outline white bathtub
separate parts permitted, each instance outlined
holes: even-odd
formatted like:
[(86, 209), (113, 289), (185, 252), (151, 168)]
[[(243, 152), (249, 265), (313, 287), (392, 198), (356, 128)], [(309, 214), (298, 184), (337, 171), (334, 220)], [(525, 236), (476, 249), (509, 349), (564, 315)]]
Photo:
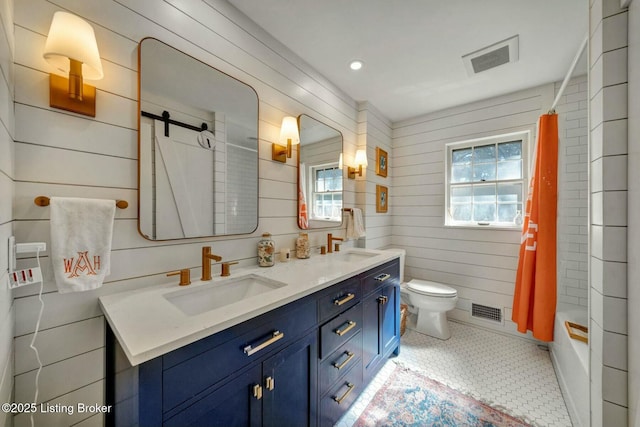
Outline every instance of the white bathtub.
[(589, 379), (588, 374), (589, 356), (588, 345), (583, 342), (570, 338), (564, 323), (567, 320), (581, 325), (588, 326), (587, 308), (583, 307), (567, 305), (559, 305), (556, 313), (554, 335), (554, 342), (549, 344), (552, 362), (574, 427), (589, 427)]

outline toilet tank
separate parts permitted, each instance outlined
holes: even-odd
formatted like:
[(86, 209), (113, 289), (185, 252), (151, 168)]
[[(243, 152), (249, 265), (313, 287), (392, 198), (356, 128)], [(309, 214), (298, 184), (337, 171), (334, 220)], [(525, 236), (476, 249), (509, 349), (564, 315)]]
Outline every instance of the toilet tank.
[(391, 252), (395, 252), (399, 253), (399, 261), (400, 279), (400, 283), (404, 283), (404, 267), (405, 263), (406, 251), (405, 249), (395, 248), (389, 248), (391, 249), (386, 249)]

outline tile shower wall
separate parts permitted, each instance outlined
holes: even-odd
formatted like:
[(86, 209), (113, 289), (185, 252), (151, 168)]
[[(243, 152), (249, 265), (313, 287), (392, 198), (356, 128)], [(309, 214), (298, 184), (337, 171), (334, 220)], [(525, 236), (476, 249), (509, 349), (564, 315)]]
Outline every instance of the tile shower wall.
[(228, 197), (225, 204), (226, 208), (226, 234), (237, 234), (253, 228), (256, 224), (255, 218), (258, 216), (258, 210), (255, 202), (258, 198), (257, 189), (254, 185), (250, 185), (244, 177), (245, 171), (252, 170), (256, 170), (258, 166), (257, 153), (253, 150), (231, 144), (227, 144), (227, 150), (226, 154), (227, 158), (227, 195), (236, 195), (232, 198)]
[[(559, 118), (558, 122), (559, 140), (558, 167), (558, 205), (557, 258), (558, 302), (578, 305), (586, 308), (588, 304), (588, 127), (588, 81), (586, 75), (570, 80), (556, 108)], [(561, 83), (555, 83), (555, 95), (559, 90)]]
[[(13, 63), (14, 42), (13, 37), (13, 0), (1, 0), (0, 5), (0, 243), (0, 300), (0, 403), (12, 402), (14, 349), (13, 342), (14, 316), (14, 308), (12, 292), (6, 287), (8, 262), (6, 241), (13, 233), (12, 211), (13, 207), (14, 167), (14, 126), (13, 103), (14, 82)], [(0, 426), (11, 426), (12, 422), (11, 415), (1, 411), (0, 416)]]
[[(534, 131), (538, 116), (547, 112), (555, 97), (558, 84), (550, 84), (519, 92), (450, 109), (393, 124), (393, 153), (390, 164), (394, 179), (391, 195), (393, 210), (392, 245), (405, 248), (407, 252), (405, 279), (418, 278), (438, 281), (452, 286), (458, 290), (459, 300), (458, 307), (448, 314), (455, 319), (515, 333), (515, 326), (510, 320), (520, 238), (520, 231), (444, 227), (445, 177), (445, 143), (530, 129)], [(559, 283), (560, 300), (586, 305), (586, 147), (586, 77), (573, 78), (557, 108), (560, 115), (560, 146), (564, 149), (560, 175), (562, 180), (559, 185), (563, 221), (570, 221), (570, 216), (577, 216), (571, 223), (584, 225), (567, 229), (562, 237), (573, 243), (560, 246), (559, 268), (563, 275)], [(504, 324), (474, 319), (470, 316), (471, 302), (504, 309)]]
[(628, 328), (627, 319), (627, 178), (628, 76), (627, 70), (628, 10), (620, 8), (620, 0), (592, 0), (590, 8), (590, 22), (589, 26), (590, 46), (589, 64), (590, 68), (589, 88), (590, 116), (590, 195), (591, 199), (590, 284), (590, 380), (591, 426), (627, 426), (628, 410), (627, 376), (628, 366), (627, 343)]
[[(278, 247), (292, 247), (298, 232), (296, 221), (296, 167), (293, 159), (284, 164), (271, 161), (271, 142), (277, 140), (282, 116), (305, 113), (343, 133), (346, 151), (355, 153), (358, 135), (358, 111), (356, 103), (223, 0), (143, 2), (135, 0), (55, 0), (21, 0), (15, 4), (15, 28), (10, 22), (6, 34), (16, 34), (15, 149), (15, 174), (3, 153), (13, 146), (7, 124), (0, 126), (0, 190), (6, 198), (15, 177), (13, 219), (2, 203), (0, 210), (0, 233), (5, 237), (13, 224), (18, 241), (49, 241), (49, 209), (34, 206), (33, 198), (38, 195), (128, 199), (130, 208), (117, 211), (114, 232), (111, 273), (106, 284), (97, 291), (61, 295), (56, 291), (48, 259), (44, 258), (45, 290), (45, 310), (37, 343), (45, 366), (40, 378), (40, 401), (52, 403), (104, 402), (104, 320), (97, 301), (98, 296), (166, 282), (165, 272), (189, 266), (194, 277), (200, 274), (200, 247), (210, 245), (226, 260), (239, 260), (246, 264), (255, 264), (256, 244), (262, 232), (271, 231)], [(137, 42), (148, 36), (155, 37), (255, 87), (259, 97), (259, 227), (252, 235), (159, 242), (146, 241), (137, 231)], [(48, 64), (42, 59), (42, 50), (53, 13), (63, 8), (93, 23), (105, 71), (105, 79), (94, 82), (97, 88), (97, 115), (94, 120), (48, 107)], [(35, 289), (21, 289), (15, 293), (15, 401), (31, 401), (37, 364), (28, 346), (33, 333), (39, 304)], [(36, 425), (63, 426), (74, 424), (82, 426), (103, 425), (103, 416), (74, 413), (73, 417), (62, 414), (36, 415)], [(345, 204), (355, 206), (355, 182), (346, 183)], [(314, 246), (325, 240), (328, 229), (310, 234)], [(10, 302), (1, 301), (0, 314), (10, 317)], [(11, 364), (2, 390), (3, 399), (10, 387)], [(4, 369), (11, 352), (0, 352), (0, 369)], [(29, 417), (16, 416), (15, 426), (29, 425)], [(0, 348), (7, 348), (3, 321)], [(0, 94), (8, 84), (6, 76), (0, 83)]]
[[(628, 146), (628, 218), (634, 218), (640, 210), (640, 98), (636, 96), (629, 97)], [(640, 356), (640, 310), (628, 310), (628, 355), (629, 425), (640, 426)], [(636, 221), (629, 221), (628, 228), (628, 263), (627, 267), (628, 301), (628, 307), (640, 307), (640, 223)], [(634, 1), (629, 6), (629, 26), (628, 65), (629, 93), (640, 93), (640, 1)]]

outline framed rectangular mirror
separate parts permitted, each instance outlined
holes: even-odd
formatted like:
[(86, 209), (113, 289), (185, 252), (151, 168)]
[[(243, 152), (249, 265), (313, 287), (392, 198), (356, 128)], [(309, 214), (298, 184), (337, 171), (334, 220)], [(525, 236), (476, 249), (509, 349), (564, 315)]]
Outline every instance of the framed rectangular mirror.
[(311, 229), (337, 227), (342, 224), (343, 192), (343, 185), (344, 181), (341, 160), (343, 145), (343, 137), (339, 131), (305, 114), (298, 116), (300, 136), (298, 171), (298, 226), (302, 229)]
[(146, 238), (152, 240), (165, 240), (251, 233), (258, 226), (258, 96), (252, 87), (154, 38), (144, 38), (139, 45), (139, 232)]

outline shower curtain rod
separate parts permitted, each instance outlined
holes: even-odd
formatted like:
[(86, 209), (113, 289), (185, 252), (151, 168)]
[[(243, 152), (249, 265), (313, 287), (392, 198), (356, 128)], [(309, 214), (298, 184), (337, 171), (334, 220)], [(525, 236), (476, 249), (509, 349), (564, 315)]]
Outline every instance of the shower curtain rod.
[(586, 34), (575, 56), (565, 77), (550, 109), (549, 114), (555, 114), (555, 108), (564, 92), (569, 81), (573, 73), (578, 61), (584, 50), (587, 44), (588, 40), (588, 34)]

